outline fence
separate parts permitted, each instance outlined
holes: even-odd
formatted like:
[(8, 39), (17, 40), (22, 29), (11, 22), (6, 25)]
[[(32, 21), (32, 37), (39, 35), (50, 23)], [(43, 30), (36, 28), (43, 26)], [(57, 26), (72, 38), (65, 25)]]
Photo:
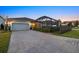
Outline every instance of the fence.
[(59, 29), (60, 33), (63, 33), (68, 31), (71, 31), (72, 29), (72, 27), (67, 25), (61, 25), (60, 27), (60, 31)]
[(47, 32), (53, 32), (57, 31), (61, 33), (64, 33), (72, 30), (72, 26), (71, 25), (63, 24), (59, 25), (61, 26), (43, 26), (38, 28), (34, 28), (34, 30), (42, 31)]

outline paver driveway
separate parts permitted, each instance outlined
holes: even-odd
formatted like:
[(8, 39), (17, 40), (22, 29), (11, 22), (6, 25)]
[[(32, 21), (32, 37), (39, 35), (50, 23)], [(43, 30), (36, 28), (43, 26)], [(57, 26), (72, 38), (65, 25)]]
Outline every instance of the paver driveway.
[(18, 31), (12, 32), (10, 43), (9, 47), (8, 52), (17, 53), (45, 53), (43, 52), (47, 53), (45, 52), (49, 53), (56, 52), (56, 53), (61, 52), (79, 52), (79, 44), (78, 46), (79, 40), (77, 39), (69, 38), (65, 37), (57, 36), (45, 33), (35, 31), (29, 30), (31, 31)]

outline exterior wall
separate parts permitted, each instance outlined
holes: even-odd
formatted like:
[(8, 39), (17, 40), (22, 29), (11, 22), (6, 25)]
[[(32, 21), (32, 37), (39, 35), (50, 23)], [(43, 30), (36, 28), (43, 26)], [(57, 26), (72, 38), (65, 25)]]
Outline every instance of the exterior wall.
[(58, 26), (57, 25), (56, 23), (51, 21), (49, 22), (44, 22), (46, 21), (42, 22), (38, 21), (39, 22), (33, 22), (31, 23), (35, 25), (32, 25), (32, 28), (48, 28), (49, 26), (49, 28), (53, 26), (54, 25)]
[(12, 31), (12, 24), (15, 23), (25, 23), (29, 25), (30, 28), (31, 26), (31, 22), (29, 21), (17, 21), (13, 20), (9, 19), (11, 20), (6, 20), (6, 24), (11, 28)]
[(8, 26), (11, 26), (13, 22), (14, 23), (29, 23), (27, 24), (31, 25), (30, 22), (31, 21), (25, 21), (27, 22), (22, 21), (18, 21), (12, 20), (8, 20), (7, 19), (6, 24), (8, 24)]
[(39, 28), (41, 28), (41, 23), (39, 22), (32, 22), (32, 29)]

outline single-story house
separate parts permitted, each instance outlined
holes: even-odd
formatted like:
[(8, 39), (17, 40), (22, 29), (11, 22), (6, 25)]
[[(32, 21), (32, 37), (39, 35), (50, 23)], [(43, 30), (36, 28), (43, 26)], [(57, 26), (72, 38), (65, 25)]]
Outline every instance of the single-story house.
[(43, 16), (41, 17), (40, 17), (37, 19), (36, 20), (25, 17), (13, 18), (8, 18), (5, 20), (5, 24), (10, 27), (11, 30), (29, 30), (30, 28), (34, 29), (32, 28), (46, 28), (57, 27), (59, 24), (59, 20), (57, 20), (47, 16)]
[(29, 30), (32, 24), (32, 23), (30, 22), (34, 20), (29, 18), (23, 17), (19, 17), (21, 18), (9, 18), (5, 21), (5, 25), (6, 23), (9, 27), (10, 25), (11, 30)]

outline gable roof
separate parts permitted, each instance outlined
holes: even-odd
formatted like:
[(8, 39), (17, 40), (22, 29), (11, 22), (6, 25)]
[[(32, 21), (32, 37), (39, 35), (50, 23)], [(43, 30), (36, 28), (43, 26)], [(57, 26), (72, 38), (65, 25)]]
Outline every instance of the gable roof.
[(57, 21), (57, 20), (47, 16), (42, 16), (37, 19), (35, 20), (41, 20), (45, 18), (47, 18), (51, 20)]
[(17, 18), (8, 18), (9, 22), (10, 20), (21, 21), (33, 21), (34, 19), (24, 17), (21, 17)]

